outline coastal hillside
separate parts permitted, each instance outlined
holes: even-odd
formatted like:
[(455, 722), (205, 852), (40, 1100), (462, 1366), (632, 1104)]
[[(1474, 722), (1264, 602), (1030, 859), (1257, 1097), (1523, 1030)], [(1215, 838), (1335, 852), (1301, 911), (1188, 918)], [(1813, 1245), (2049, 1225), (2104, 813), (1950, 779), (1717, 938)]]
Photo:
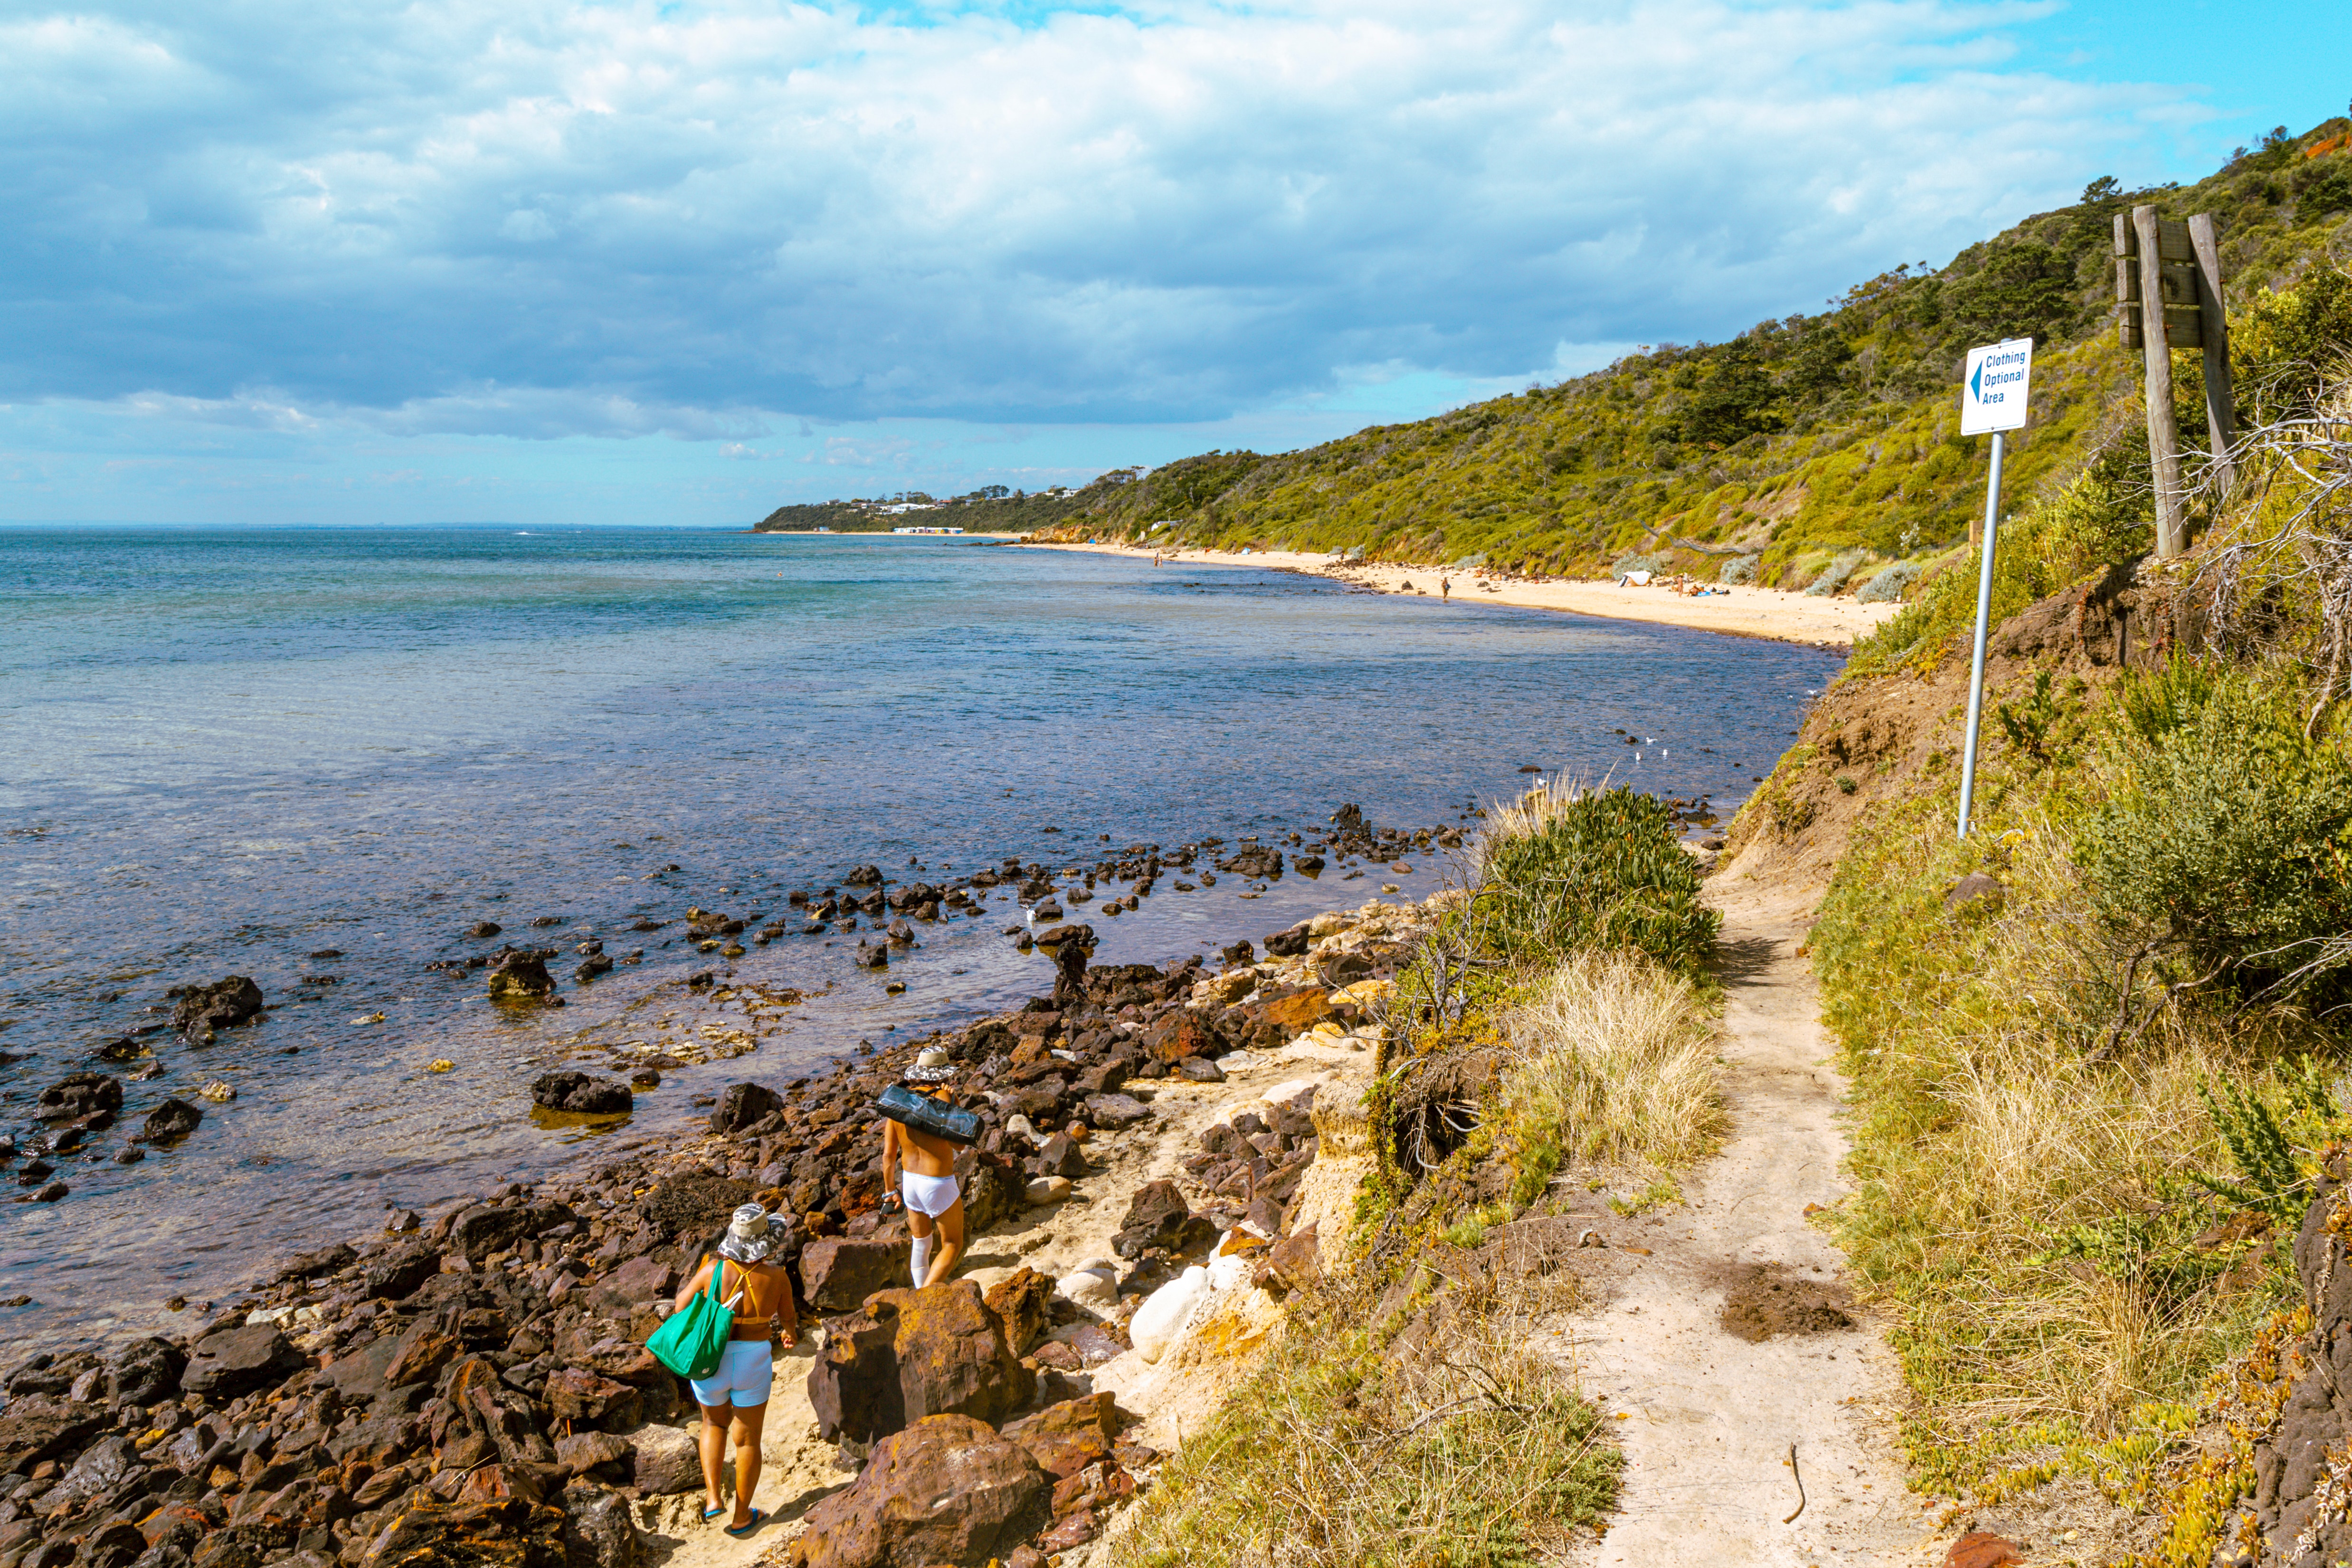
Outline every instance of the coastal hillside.
[[(1722, 344), (1663, 345), (1590, 374), (1291, 453), (1207, 452), (1139, 476), (1119, 470), (1069, 496), (1057, 523), (1003, 520), (1057, 538), (1113, 537), (1205, 546), (1360, 551), (1373, 561), (1482, 563), (1524, 574), (1594, 574), (1624, 562), (1791, 588), (1822, 585), (1900, 598), (1963, 545), (1983, 494), (1984, 443), (1957, 437), (1957, 370), (1969, 345), (2030, 333), (2038, 343), (2033, 425), (2011, 446), (2007, 494), (2021, 506), (2095, 468), (2118, 497), (2148, 489), (2136, 354), (2121, 349), (2112, 321), (2114, 216), (2150, 202), (2170, 216), (2214, 213), (2233, 310), (2256, 328), (2236, 338), (2238, 384), (2250, 416), (2297, 345), (2298, 322), (2278, 321), (2273, 292), (2352, 255), (2352, 122), (2337, 118), (2296, 136), (2282, 129), (2196, 185), (2130, 190), (2102, 178), (2074, 205), (2034, 216), (1932, 268), (1902, 267), (1855, 285), (1825, 310), (1762, 322)], [(2204, 423), (2194, 372), (2178, 376), (2184, 444), (2201, 447)], [(2345, 310), (2340, 288), (2318, 310)]]

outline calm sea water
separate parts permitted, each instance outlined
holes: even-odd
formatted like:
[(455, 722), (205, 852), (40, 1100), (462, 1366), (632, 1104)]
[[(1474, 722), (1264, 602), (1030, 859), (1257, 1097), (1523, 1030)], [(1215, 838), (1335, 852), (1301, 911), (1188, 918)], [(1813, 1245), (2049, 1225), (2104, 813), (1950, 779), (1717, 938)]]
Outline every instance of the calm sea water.
[[(1521, 764), (1607, 773), (1661, 793), (1737, 804), (1839, 661), (1822, 651), (1617, 622), (1366, 595), (1292, 574), (1176, 567), (939, 540), (775, 537), (663, 530), (17, 530), (0, 540), (0, 1110), (21, 1142), (33, 1097), (125, 1030), (158, 1023), (165, 987), (249, 973), (280, 1009), (205, 1049), (151, 1036), (163, 1075), (129, 1085), (129, 1116), (89, 1154), (58, 1157), (64, 1202), (0, 1205), (0, 1296), (34, 1298), (0, 1317), (21, 1338), (144, 1325), (171, 1294), (217, 1297), (274, 1256), (375, 1228), (386, 1205), (421, 1206), (685, 1127), (699, 1098), (745, 1076), (777, 1081), (838, 1051), (1001, 1007), (1047, 984), (1046, 966), (1000, 934), (1013, 908), (927, 930), (893, 999), (846, 958), (854, 940), (786, 939), (737, 963), (740, 977), (815, 993), (754, 1056), (672, 1073), (624, 1128), (598, 1134), (534, 1124), (524, 1086), (550, 1064), (643, 1028), (701, 956), (667, 929), (629, 934), (637, 918), (676, 921), (692, 902), (744, 915), (867, 861), (939, 879), (1015, 854), (1056, 866), (1091, 862), (1105, 847), (1308, 829), (1349, 800), (1381, 824), (1431, 826), (1522, 785)], [(1100, 961), (1168, 960), (1371, 895), (1382, 880), (1426, 893), (1446, 871), (1428, 859), (1409, 873), (1285, 878), (1251, 901), (1235, 877), (1107, 923)], [(533, 1018), (506, 1017), (427, 963), (483, 950), (464, 930), (489, 918), (519, 942), (595, 936), (646, 957)], [(237, 1089), (184, 1146), (125, 1167), (111, 1158), (153, 1102), (216, 1079)]]

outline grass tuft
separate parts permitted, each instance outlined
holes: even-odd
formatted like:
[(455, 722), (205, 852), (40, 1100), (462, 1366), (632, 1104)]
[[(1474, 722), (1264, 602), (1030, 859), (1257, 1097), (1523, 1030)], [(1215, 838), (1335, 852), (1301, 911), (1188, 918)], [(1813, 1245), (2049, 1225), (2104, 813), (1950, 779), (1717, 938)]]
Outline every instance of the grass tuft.
[(1561, 1167), (1572, 1161), (1633, 1166), (1654, 1172), (1686, 1165), (1714, 1152), (1725, 1131), (1716, 1026), (1694, 984), (1634, 951), (1584, 950), (1570, 954), (1538, 986), (1532, 996), (1506, 1012), (1500, 1026), (1517, 1058), (1503, 1076), (1491, 1116), (1503, 1128), (1502, 1145), (1517, 1169), (1513, 1195), (1521, 1205), (1534, 1201)]
[(1369, 1282), (1342, 1278), (1296, 1301), (1287, 1331), (1252, 1379), (1169, 1461), (1132, 1528), (1115, 1542), (1110, 1561), (1121, 1568), (1517, 1568), (1550, 1559), (1580, 1531), (1596, 1526), (1614, 1499), (1621, 1458), (1602, 1439), (1601, 1413), (1579, 1396), (1570, 1373), (1529, 1347), (1539, 1322), (1507, 1298), (1459, 1286), (1446, 1292), (1427, 1331), (1401, 1333), (1402, 1310), (1383, 1312)]

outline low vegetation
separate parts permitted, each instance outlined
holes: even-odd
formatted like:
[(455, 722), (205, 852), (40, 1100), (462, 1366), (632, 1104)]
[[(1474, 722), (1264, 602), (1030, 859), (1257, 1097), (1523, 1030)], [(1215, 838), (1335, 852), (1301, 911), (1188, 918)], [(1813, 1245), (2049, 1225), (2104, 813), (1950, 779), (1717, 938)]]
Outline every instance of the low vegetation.
[(1535, 1211), (1570, 1169), (1603, 1175), (1631, 1205), (1671, 1200), (1674, 1171), (1713, 1151), (1723, 1124), (1711, 1002), (1694, 975), (1714, 937), (1717, 917), (1696, 904), (1697, 881), (1662, 808), (1624, 790), (1540, 789), (1490, 811), (1475, 886), (1428, 940), (1390, 1005), (1388, 1044), (1370, 1099), (1384, 1159), (1358, 1221), (1373, 1239), (1358, 1265), (1296, 1305), (1283, 1340), (1202, 1435), (1189, 1437), (1117, 1550), (1122, 1564), (1517, 1564), (1549, 1560), (1612, 1505), (1620, 1460), (1567, 1367), (1529, 1347), (1576, 1297), (1570, 1276), (1513, 1278), (1493, 1266), (1492, 1229)]
[[(2123, 574), (2171, 639), (2122, 668), (2053, 653), (1999, 694), (1970, 838), (1953, 837), (1954, 769), (1932, 770), (1862, 816), (1837, 866), (1811, 941), (1826, 1007), (1854, 1083), (1856, 1192), (1828, 1222), (1896, 1318), (1895, 1342), (1918, 1403), (1907, 1428), (1921, 1485), (1987, 1500), (2027, 1498), (2053, 1479), (2086, 1479), (2142, 1524), (2149, 1564), (2208, 1562), (2221, 1507), (2243, 1476), (2251, 1427), (2215, 1414), (2224, 1394), (2246, 1408), (2249, 1367), (2273, 1366), (2295, 1298), (2286, 1245), (2321, 1166), (2352, 1132), (2342, 1080), (2352, 996), (2352, 773), (2342, 700), (2352, 581), (2352, 398), (2326, 380), (2352, 342), (2349, 319), (2308, 375), (2268, 378), (2271, 420), (2250, 442), (2246, 476), (2192, 558), (2168, 573), (2143, 564), (2146, 492), (2096, 465), (2029, 510), (2005, 537), (1996, 581), (1996, 616)], [(1973, 587), (1973, 563), (1937, 583), (1865, 645), (1807, 730), (1822, 736), (1913, 678), (1955, 678)], [(2326, 320), (2345, 286), (2330, 277), (2264, 303), (2279, 320)], [(1786, 834), (1784, 787), (1761, 791), (1737, 835)], [(1988, 872), (1998, 891), (1962, 900), (1961, 878)], [(1811, 761), (1792, 752), (1777, 786)]]

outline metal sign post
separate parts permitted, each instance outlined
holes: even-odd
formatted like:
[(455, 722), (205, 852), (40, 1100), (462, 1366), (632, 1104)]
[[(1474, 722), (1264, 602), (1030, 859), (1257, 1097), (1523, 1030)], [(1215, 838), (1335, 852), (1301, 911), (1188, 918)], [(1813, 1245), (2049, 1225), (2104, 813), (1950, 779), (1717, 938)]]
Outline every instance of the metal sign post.
[(1991, 433), (1992, 442), (1979, 564), (1979, 574), (1958, 825), (1958, 837), (1965, 838), (1969, 831), (1980, 723), (2005, 432), (2024, 426), (2033, 343), (2029, 337), (1976, 348), (1968, 353), (1962, 387), (1960, 433), (1964, 436)]

